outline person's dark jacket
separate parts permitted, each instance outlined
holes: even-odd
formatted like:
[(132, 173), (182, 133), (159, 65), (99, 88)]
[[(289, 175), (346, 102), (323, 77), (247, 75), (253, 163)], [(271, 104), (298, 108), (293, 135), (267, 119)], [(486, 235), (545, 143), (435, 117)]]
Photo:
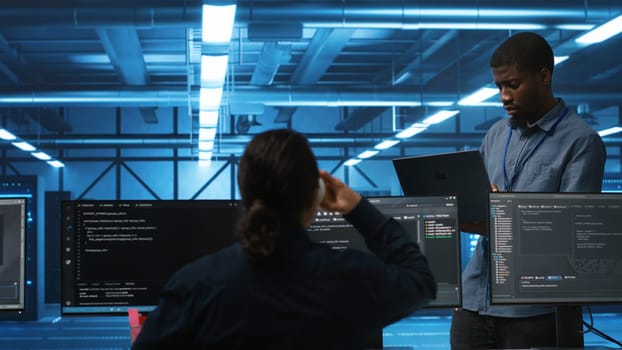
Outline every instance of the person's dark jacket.
[(328, 349), (359, 348), (370, 334), (414, 312), (436, 296), (436, 284), (427, 262), (416, 243), (409, 239), (406, 232), (398, 222), (382, 214), (366, 200), (362, 199), (355, 209), (345, 217), (365, 238), (368, 249), (376, 255), (354, 250), (335, 251), (324, 245), (312, 243), (302, 227), (293, 227), (282, 233), (275, 255), (260, 264), (250, 264), (240, 244), (235, 244), (216, 253), (199, 259), (174, 274), (162, 291), (159, 306), (150, 314), (133, 346), (133, 350), (150, 349)]

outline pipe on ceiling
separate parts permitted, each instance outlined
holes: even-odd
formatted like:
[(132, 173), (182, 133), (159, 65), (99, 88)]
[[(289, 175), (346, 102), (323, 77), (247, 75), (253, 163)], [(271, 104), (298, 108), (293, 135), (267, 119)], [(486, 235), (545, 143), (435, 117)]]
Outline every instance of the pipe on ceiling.
[[(421, 0), (411, 5), (401, 0), (388, 0), (372, 3), (365, 1), (335, 1), (331, 2), (303, 1), (263, 1), (239, 0), (236, 16), (236, 24), (244, 26), (251, 22), (270, 23), (302, 23), (312, 26), (345, 26), (358, 23), (381, 24), (394, 28), (428, 22), (449, 22), (476, 23), (494, 21), (506, 23), (536, 22), (550, 25), (586, 23), (597, 23), (622, 11), (622, 3), (605, 0), (591, 0), (587, 6), (585, 0), (547, 1), (534, 2), (528, 7), (521, 1), (478, 0), (477, 6), (456, 5), (456, 0)], [(164, 1), (148, 2), (142, 7), (130, 1), (116, 0), (105, 2), (77, 4), (73, 2), (42, 2), (37, 0), (3, 1), (0, 19), (3, 27), (63, 26), (78, 27), (133, 25), (141, 27), (200, 26), (202, 1)]]
[(131, 1), (122, 2), (118, 1), (91, 3), (68, 2), (60, 3), (58, 1), (44, 2), (36, 0), (22, 0), (12, 5), (3, 3), (0, 13), (0, 21), (3, 27), (69, 27), (86, 28), (120, 26), (133, 26), (149, 28), (156, 27), (176, 27), (201, 26), (201, 0), (193, 3), (177, 1), (157, 4), (153, 2), (140, 6), (136, 5)]
[[(378, 106), (408, 106), (420, 101), (425, 105), (435, 102), (444, 101), (454, 102), (460, 97), (454, 93), (421, 93), (418, 89), (406, 86), (373, 86), (334, 88), (318, 86), (263, 87), (249, 86), (237, 86), (234, 91), (224, 91), (230, 104), (261, 104), (274, 107), (347, 106), (369, 106), (372, 101)], [(0, 107), (170, 107), (188, 107), (189, 102), (198, 103), (198, 91), (189, 92), (184, 88), (173, 88), (164, 90), (143, 88), (88, 91), (52, 91), (6, 92), (0, 93)], [(569, 104), (590, 103), (596, 105), (618, 104), (622, 97), (622, 92), (576, 91), (564, 91), (560, 90), (555, 92)]]
[(497, 21), (501, 20), (505, 23), (532, 22), (547, 23), (552, 25), (570, 21), (584, 23), (610, 17), (614, 14), (622, 10), (622, 4), (604, 0), (591, 1), (588, 5), (582, 0), (531, 2), (529, 7), (523, 1), (500, 2), (496, 0), (481, 0), (469, 5), (459, 4), (454, 0), (422, 0), (411, 3), (393, 0), (383, 1), (372, 4), (362, 1), (346, 1), (327, 3), (296, 1), (287, 2), (275, 1), (254, 2), (250, 1), (239, 1), (236, 16), (236, 23), (261, 22), (284, 22), (299, 21), (309, 24), (313, 23), (320, 24), (343, 25), (361, 23), (388, 23), (409, 25), (428, 22), (462, 22), (471, 23)]
[[(113, 148), (117, 147), (132, 148), (193, 148), (197, 146), (187, 137), (167, 138), (157, 137), (99, 137), (95, 136), (69, 137), (61, 135), (38, 135), (37, 146), (42, 149), (57, 147), (62, 147), (67, 149), (88, 147), (95, 148)], [(310, 134), (308, 138), (311, 145), (319, 147), (370, 147), (378, 143), (379, 139), (390, 138), (393, 134), (376, 134), (364, 133), (348, 134), (336, 133), (334, 134)], [(479, 146), (484, 133), (434, 134), (420, 134), (415, 138), (402, 140), (402, 146), (413, 147), (432, 147), (436, 146), (451, 147), (466, 145)], [(216, 140), (218, 153), (234, 152), (241, 152), (251, 139), (250, 135), (224, 135)], [(603, 138), (607, 145), (622, 145), (622, 137), (613, 136)], [(36, 139), (32, 137), (25, 139)]]
[[(271, 87), (237, 86), (234, 91), (229, 91), (228, 100), (230, 104), (241, 103), (262, 103), (267, 106), (281, 107), (346, 106), (407, 106), (417, 102), (427, 105), (435, 106), (434, 102), (455, 102), (461, 97), (455, 93), (422, 93), (418, 87), (402, 86), (370, 85), (372, 86), (357, 86), (341, 88), (335, 88), (320, 86), (291, 86), (283, 87), (277, 86)], [(589, 103), (600, 105), (613, 103), (617, 105), (622, 98), (622, 92), (574, 91), (557, 90), (556, 94), (563, 98), (568, 104)], [(497, 102), (493, 97), (490, 101)]]
[[(95, 148), (123, 147), (132, 148), (168, 148), (172, 147), (185, 148), (195, 147), (190, 140), (190, 135), (183, 135), (176, 137), (148, 137), (142, 136), (130, 137), (126, 136), (118, 137), (114, 136), (108, 137), (89, 135), (24, 135), (25, 139), (37, 139), (37, 146), (41, 148), (52, 147), (81, 148), (88, 146)], [(350, 134), (346, 135), (342, 133), (314, 133), (307, 135), (311, 144), (334, 147), (346, 145), (355, 145), (359, 147), (371, 146), (376, 144), (380, 138), (387, 138), (393, 135), (389, 133), (379, 133), (375, 134), (367, 133)], [(446, 138), (438, 137), (438, 134), (432, 135), (421, 135), (418, 140), (403, 140), (405, 144), (417, 142), (438, 143), (448, 143), (453, 144), (458, 143), (479, 144), (484, 133), (464, 133), (459, 135), (453, 134)], [(251, 135), (223, 135), (216, 140), (217, 145), (236, 147), (245, 145), (252, 139)]]
[(0, 106), (13, 107), (37, 107), (42, 106), (55, 107), (59, 106), (112, 107), (187, 107), (189, 103), (189, 92), (185, 89), (174, 88), (164, 89), (140, 88), (128, 88), (130, 89), (112, 90), (107, 90), (45, 91), (17, 92), (4, 92), (0, 94)]

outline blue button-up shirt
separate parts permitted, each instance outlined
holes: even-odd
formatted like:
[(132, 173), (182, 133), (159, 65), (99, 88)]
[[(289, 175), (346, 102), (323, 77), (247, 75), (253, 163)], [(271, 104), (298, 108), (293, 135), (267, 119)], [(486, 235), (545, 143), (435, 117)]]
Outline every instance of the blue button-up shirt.
[[(601, 137), (573, 111), (567, 110), (564, 102), (560, 99), (556, 106), (536, 122), (525, 128), (511, 126), (509, 118), (495, 123), (486, 134), (480, 150), (489, 175), (490, 182), (498, 186), (501, 191), (530, 192), (601, 192), (606, 152)], [(483, 314), (506, 317), (526, 317), (552, 312), (552, 308), (548, 306), (508, 306), (490, 305), (489, 262), (485, 247), (486, 239), (482, 236), (478, 241), (475, 252), (463, 274), (463, 308)], [(511, 131), (511, 136), (508, 142), (508, 136)], [(512, 183), (513, 174), (515, 178)]]

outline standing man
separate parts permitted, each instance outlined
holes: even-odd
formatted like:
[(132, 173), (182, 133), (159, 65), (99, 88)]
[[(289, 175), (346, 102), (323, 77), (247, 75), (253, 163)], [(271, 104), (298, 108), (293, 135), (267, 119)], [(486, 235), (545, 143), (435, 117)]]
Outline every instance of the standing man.
[[(502, 120), (493, 125), (485, 136), (480, 150), (494, 190), (533, 192), (601, 192), (606, 154), (604, 145), (599, 135), (560, 99), (554, 96), (551, 85), (554, 65), (553, 51), (545, 39), (536, 34), (525, 32), (511, 36), (495, 50), (490, 60), (495, 83), (498, 88), (503, 106), (510, 118)], [(463, 274), (463, 308), (454, 311), (451, 328), (451, 350), (497, 348), (523, 348), (556, 346), (556, 329), (554, 308), (550, 306), (492, 306), (488, 297), (490, 268), (486, 251), (487, 239), (484, 231), (480, 237), (475, 252)], [(581, 319), (575, 321), (581, 330)]]

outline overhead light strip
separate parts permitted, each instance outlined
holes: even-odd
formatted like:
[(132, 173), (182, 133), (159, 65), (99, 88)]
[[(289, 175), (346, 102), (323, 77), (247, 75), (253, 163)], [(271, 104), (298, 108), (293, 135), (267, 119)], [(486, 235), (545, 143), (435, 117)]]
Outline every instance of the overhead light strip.
[(223, 87), (228, 64), (228, 55), (201, 55), (201, 87)]
[(421, 123), (424, 124), (432, 125), (440, 123), (454, 116), (459, 113), (459, 110), (441, 110), (424, 119)]
[(202, 29), (202, 43), (210, 45), (226, 45), (228, 46), (231, 39), (236, 10), (236, 4), (226, 5), (219, 5), (203, 4)]
[(413, 123), (408, 127), (399, 132), (393, 137), (382, 141), (375, 145), (372, 150), (366, 150), (362, 152), (356, 157), (350, 159), (343, 164), (346, 166), (353, 166), (358, 164), (363, 160), (371, 158), (382, 151), (390, 148), (398, 144), (403, 140), (414, 136), (424, 131), (432, 125), (441, 123), (458, 114), (460, 110), (441, 110), (425, 118), (424, 118), (422, 122)]
[(384, 150), (392, 147), (398, 144), (401, 141), (397, 140), (389, 139), (390, 140), (385, 140), (381, 142), (374, 146), (375, 149), (380, 150)]
[(598, 134), (602, 137), (608, 136), (622, 132), (622, 127), (620, 126), (617, 126), (609, 128), (599, 131), (598, 130)]
[(555, 66), (559, 64), (568, 60), (569, 58), (569, 56), (554, 56), (554, 64)]
[(575, 43), (582, 45), (589, 45), (599, 43), (609, 39), (610, 38), (617, 35), (622, 32), (622, 15), (621, 15), (605, 23), (582, 35), (575, 39)]
[(493, 96), (497, 95), (499, 93), (499, 89), (485, 86), (468, 95), (457, 102), (459, 105), (466, 106), (475, 106), (479, 105)]
[(202, 52), (200, 70), (199, 117), (199, 133), (197, 142), (198, 150), (199, 165), (210, 165), (213, 153), (220, 108), (228, 65), (229, 44), (231, 40), (235, 18), (236, 4), (204, 4), (202, 16)]
[(400, 139), (404, 139), (409, 138), (418, 134), (422, 132), (427, 129), (428, 125), (426, 124), (419, 123), (415, 123), (409, 127), (405, 129), (404, 129), (395, 135), (396, 138)]
[(57, 168), (64, 167), (63, 163), (59, 161), (54, 159), (48, 154), (37, 149), (36, 147), (7, 130), (3, 128), (0, 128), (0, 139), (10, 142), (12, 145), (21, 150), (28, 153), (34, 157), (40, 160), (46, 161), (50, 165)]

